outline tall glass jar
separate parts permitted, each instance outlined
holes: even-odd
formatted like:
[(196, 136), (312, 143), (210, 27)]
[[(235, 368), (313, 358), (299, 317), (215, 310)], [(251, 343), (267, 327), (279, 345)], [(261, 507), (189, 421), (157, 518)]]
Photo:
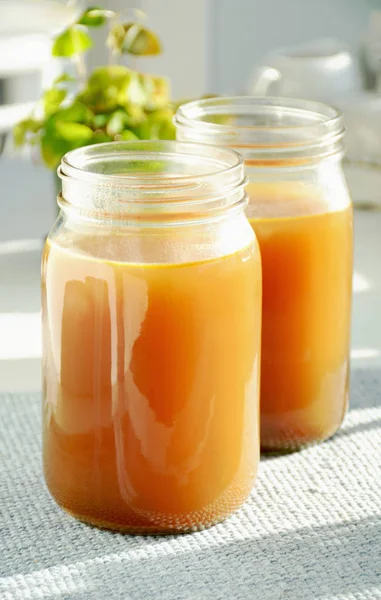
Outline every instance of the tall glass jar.
[(251, 490), (256, 474), (259, 451), (258, 399), (261, 316), (261, 270), (259, 248), (244, 212), (247, 203), (242, 159), (234, 151), (178, 142), (123, 142), (88, 147), (68, 153), (61, 163), (62, 194), (58, 198), (61, 214), (47, 240), (42, 263), (44, 375), (43, 449), (45, 478), (51, 494), (64, 509), (85, 522), (126, 532), (161, 533), (201, 529), (224, 519), (243, 502)]
[(205, 100), (186, 104), (179, 108), (176, 118), (178, 139), (228, 146), (240, 152), (245, 161), (249, 200), (247, 214), (258, 239), (262, 257), (263, 279), (263, 312), (261, 382), (261, 445), (263, 450), (295, 449), (330, 437), (340, 426), (347, 407), (348, 391), (352, 271), (352, 207), (341, 165), (344, 132), (341, 115), (333, 108), (319, 103), (290, 99), (246, 97)]

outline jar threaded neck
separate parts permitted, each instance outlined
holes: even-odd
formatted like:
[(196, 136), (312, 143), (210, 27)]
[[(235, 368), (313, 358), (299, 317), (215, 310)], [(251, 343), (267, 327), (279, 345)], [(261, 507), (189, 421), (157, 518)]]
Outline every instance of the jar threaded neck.
[(135, 142), (115, 142), (86, 147), (70, 152), (64, 157), (57, 173), (62, 181), (62, 195), (58, 198), (62, 210), (71, 210), (86, 218), (160, 222), (178, 222), (216, 218), (228, 210), (245, 208), (246, 203), (244, 165), (242, 158), (233, 150), (191, 143), (160, 141), (139, 141)]
[(244, 96), (206, 99), (185, 104), (179, 107), (174, 120), (177, 129), (178, 139), (182, 140), (227, 146), (237, 149), (247, 161), (251, 161), (250, 167), (293, 167), (321, 160), (333, 156), (342, 155), (344, 148), (343, 143), (344, 129), (342, 115), (338, 110), (322, 103), (304, 100), (264, 97), (247, 97)]

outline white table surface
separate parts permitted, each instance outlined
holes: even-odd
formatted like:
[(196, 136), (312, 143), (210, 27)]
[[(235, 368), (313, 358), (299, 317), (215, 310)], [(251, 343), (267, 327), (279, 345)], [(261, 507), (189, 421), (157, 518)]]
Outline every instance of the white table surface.
[[(41, 365), (40, 292), (40, 265), (41, 243), (37, 240), (24, 240), (13, 242), (0, 242), (0, 391), (36, 391), (41, 389), (40, 371)], [(381, 366), (381, 213), (364, 212), (355, 213), (355, 258), (352, 345), (352, 366), (370, 367)]]

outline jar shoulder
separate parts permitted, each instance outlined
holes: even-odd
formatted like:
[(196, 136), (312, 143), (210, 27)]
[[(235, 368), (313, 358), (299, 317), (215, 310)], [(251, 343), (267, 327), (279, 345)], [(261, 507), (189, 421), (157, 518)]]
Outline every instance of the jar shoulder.
[(219, 222), (180, 227), (151, 228), (147, 227), (114, 227), (80, 223), (61, 216), (54, 226), (47, 240), (47, 247), (54, 247), (82, 257), (104, 261), (146, 264), (176, 264), (205, 261), (236, 253), (250, 245), (254, 245), (255, 250), (259, 252), (254, 233), (244, 213), (232, 219), (225, 219)]
[(249, 183), (246, 190), (249, 198), (247, 213), (249, 218), (278, 218), (297, 217), (341, 211), (351, 207), (352, 202), (344, 174), (340, 166), (327, 165), (308, 170), (267, 173), (256, 174), (252, 171), (248, 172)]

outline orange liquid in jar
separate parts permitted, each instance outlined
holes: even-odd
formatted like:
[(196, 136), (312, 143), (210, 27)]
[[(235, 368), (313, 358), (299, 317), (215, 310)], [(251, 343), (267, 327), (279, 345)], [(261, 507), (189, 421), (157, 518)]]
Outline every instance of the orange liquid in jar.
[[(274, 201), (274, 212), (270, 207), (269, 218), (250, 218), (260, 246), (263, 276), (263, 308), (260, 411), (262, 449), (292, 449), (328, 438), (338, 429), (346, 412), (348, 392), (351, 300), (352, 286), (352, 209), (350, 205), (332, 212), (322, 211), (317, 199), (279, 198), (282, 187), (272, 199), (271, 192), (264, 200), (270, 204)], [(275, 203), (292, 201), (299, 212), (320, 211), (302, 216), (273, 217), (282, 207)], [(248, 186), (253, 202), (258, 202), (258, 189)]]
[(117, 240), (86, 237), (64, 247), (47, 242), (43, 261), (44, 380), (44, 469), (48, 488), (59, 504), (75, 516), (96, 525), (131, 532), (158, 532), (183, 531), (206, 527), (225, 518), (245, 500), (254, 482), (258, 459), (258, 384), (259, 374), (261, 285), (259, 252), (257, 246), (249, 246), (230, 256), (186, 264), (131, 264), (99, 258)]

